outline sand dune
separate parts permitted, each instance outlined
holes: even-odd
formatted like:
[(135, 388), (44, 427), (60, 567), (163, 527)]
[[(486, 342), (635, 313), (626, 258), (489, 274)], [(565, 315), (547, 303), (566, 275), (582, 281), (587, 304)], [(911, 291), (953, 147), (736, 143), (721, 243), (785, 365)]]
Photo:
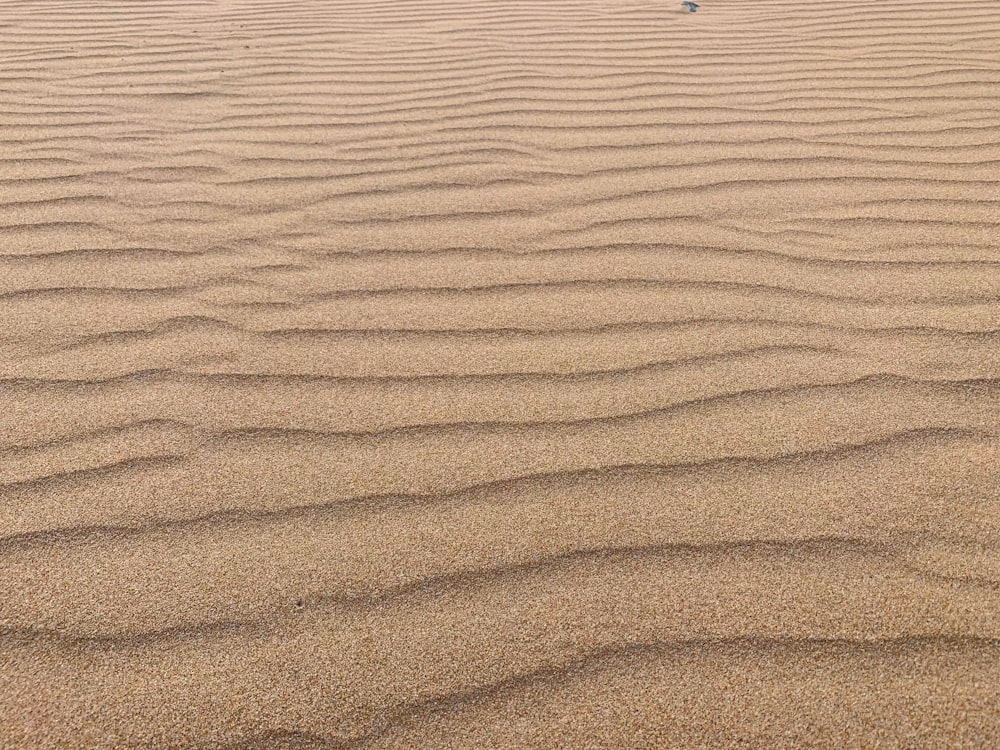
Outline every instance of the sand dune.
[(96, 0), (7, 0), (0, 8), (0, 719), (0, 748), (724, 747), (992, 747), (1000, 736), (1000, 142), (1000, 16), (990, 1), (706, 0), (694, 15), (674, 3), (631, 0)]

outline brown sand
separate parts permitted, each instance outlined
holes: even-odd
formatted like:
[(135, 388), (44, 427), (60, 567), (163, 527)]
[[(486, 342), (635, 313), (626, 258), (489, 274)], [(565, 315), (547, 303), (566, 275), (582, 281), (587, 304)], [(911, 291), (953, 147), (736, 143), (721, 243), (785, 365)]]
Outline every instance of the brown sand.
[(696, 15), (667, 0), (3, 0), (0, 20), (0, 748), (996, 747), (1000, 733), (1000, 20), (995, 0), (706, 0)]

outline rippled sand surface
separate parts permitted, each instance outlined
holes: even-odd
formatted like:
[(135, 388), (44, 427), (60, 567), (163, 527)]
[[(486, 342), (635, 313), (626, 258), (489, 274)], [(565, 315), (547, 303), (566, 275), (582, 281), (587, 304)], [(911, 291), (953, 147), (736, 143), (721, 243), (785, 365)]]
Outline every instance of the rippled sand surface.
[(696, 14), (671, 1), (634, 0), (5, 0), (0, 7), (0, 748), (95, 748), (984, 748), (1000, 738), (1000, 19), (995, 1), (705, 0)]

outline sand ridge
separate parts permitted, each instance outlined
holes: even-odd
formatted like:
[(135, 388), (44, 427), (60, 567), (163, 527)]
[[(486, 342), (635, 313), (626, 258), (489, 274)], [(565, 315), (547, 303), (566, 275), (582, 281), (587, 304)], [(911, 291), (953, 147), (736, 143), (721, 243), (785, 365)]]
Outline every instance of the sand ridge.
[(635, 0), (95, 0), (6, 0), (0, 16), (0, 748), (25, 748), (988, 747), (1000, 732), (1000, 219), (999, 17), (992, 1), (706, 0), (694, 15), (676, 3)]

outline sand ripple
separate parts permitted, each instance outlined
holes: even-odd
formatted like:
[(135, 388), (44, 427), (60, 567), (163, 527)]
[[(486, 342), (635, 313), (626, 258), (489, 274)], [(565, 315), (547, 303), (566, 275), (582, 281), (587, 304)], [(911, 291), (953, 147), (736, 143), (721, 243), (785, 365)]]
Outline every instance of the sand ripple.
[(0, 745), (4, 748), (716, 747), (988, 747), (1000, 732), (1000, 181), (1000, 22), (993, 2), (706, 0), (695, 15), (675, 4), (632, 0), (186, 0), (149, 2), (6, 0), (0, 8), (0, 658)]

